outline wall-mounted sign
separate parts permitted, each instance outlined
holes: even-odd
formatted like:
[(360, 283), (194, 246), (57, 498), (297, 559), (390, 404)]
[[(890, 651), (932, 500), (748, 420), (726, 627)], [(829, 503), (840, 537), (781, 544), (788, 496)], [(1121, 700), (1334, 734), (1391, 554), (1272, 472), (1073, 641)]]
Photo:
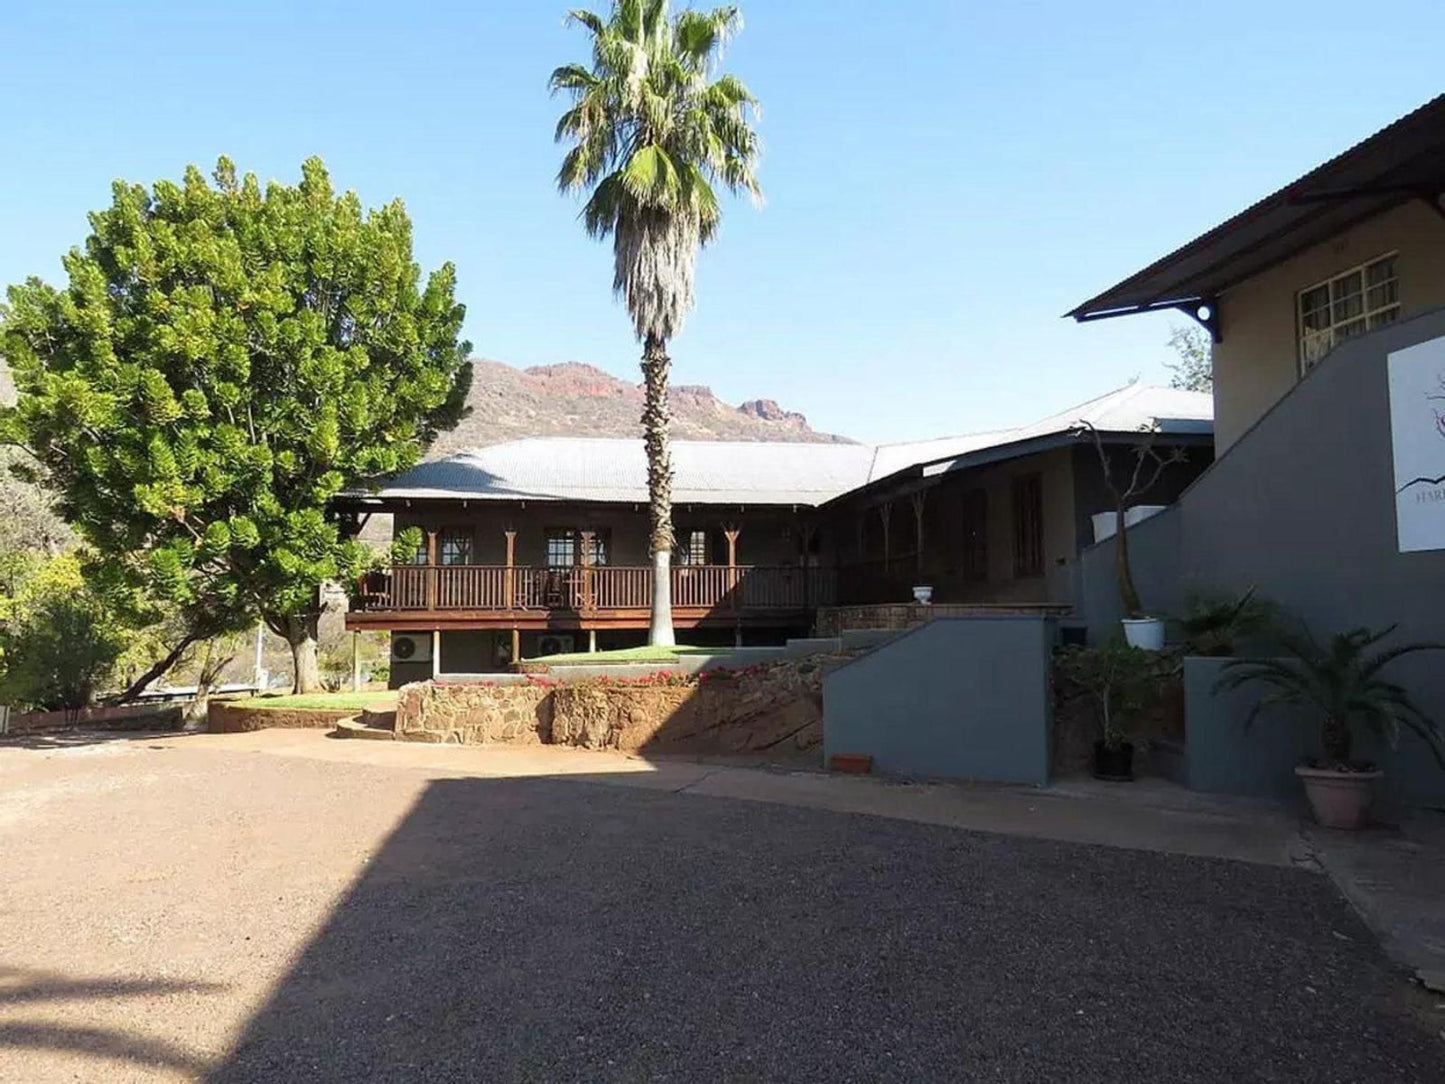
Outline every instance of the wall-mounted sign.
[(1445, 549), (1445, 338), (1436, 338), (1388, 355), (1389, 396), (1394, 465), (1398, 549), (1402, 552)]

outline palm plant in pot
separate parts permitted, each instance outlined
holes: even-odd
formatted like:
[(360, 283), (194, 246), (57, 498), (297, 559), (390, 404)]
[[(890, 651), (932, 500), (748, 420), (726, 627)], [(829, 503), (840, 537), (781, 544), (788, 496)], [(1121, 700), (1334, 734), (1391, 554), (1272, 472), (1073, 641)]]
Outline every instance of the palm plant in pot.
[(1129, 739), (1130, 725), (1147, 704), (1157, 686), (1155, 660), (1148, 652), (1118, 639), (1099, 646), (1066, 648), (1058, 654), (1058, 668), (1063, 680), (1093, 699), (1100, 735), (1093, 748), (1093, 774), (1098, 778), (1113, 781), (1129, 781), (1134, 778), (1133, 767), (1134, 745)]
[(1115, 569), (1124, 616), (1122, 624), (1128, 644), (1156, 652), (1163, 649), (1165, 625), (1162, 618), (1146, 614), (1133, 578), (1130, 562), (1127, 515), (1131, 509), (1142, 503), (1144, 496), (1153, 490), (1168, 466), (1187, 461), (1187, 453), (1181, 446), (1161, 450), (1157, 445), (1158, 425), (1141, 430), (1139, 437), (1127, 446), (1127, 457), (1118, 469), (1102, 433), (1090, 422), (1082, 420), (1077, 423), (1076, 435), (1087, 435), (1094, 445), (1101, 467), (1104, 484), (1113, 501), (1115, 520)]
[(1445, 650), (1445, 644), (1418, 643), (1377, 650), (1375, 646), (1394, 632), (1395, 625), (1375, 632), (1364, 627), (1336, 634), (1322, 645), (1305, 629), (1301, 635), (1281, 634), (1277, 637), (1289, 657), (1262, 659), (1237, 659), (1225, 664), (1214, 688), (1219, 692), (1258, 684), (1267, 690), (1245, 717), (1249, 727), (1262, 711), (1281, 705), (1302, 706), (1312, 714), (1318, 726), (1319, 755), (1296, 767), (1317, 822), (1326, 827), (1352, 829), (1366, 825), (1375, 782), (1383, 774), (1374, 764), (1354, 757), (1355, 734), (1362, 729), (1395, 744), (1403, 727), (1422, 739), (1445, 770), (1445, 739), (1438, 724), (1424, 714), (1401, 685), (1382, 676), (1382, 670), (1405, 655), (1430, 650)]

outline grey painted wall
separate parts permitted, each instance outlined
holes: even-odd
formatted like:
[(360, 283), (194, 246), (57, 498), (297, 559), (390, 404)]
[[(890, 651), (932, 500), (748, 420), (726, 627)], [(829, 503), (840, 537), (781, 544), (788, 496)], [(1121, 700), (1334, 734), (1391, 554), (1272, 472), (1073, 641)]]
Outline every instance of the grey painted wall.
[[(1323, 360), (1189, 488), (1174, 507), (1129, 532), (1136, 580), (1149, 610), (1177, 615), (1190, 588), (1238, 592), (1250, 586), (1322, 635), (1355, 627), (1399, 625), (1396, 641), (1445, 641), (1445, 551), (1401, 554), (1397, 552), (1386, 365), (1387, 353), (1445, 334), (1445, 310), (1436, 310), (1347, 342)], [(1112, 586), (1113, 541), (1106, 541), (1084, 554), (1082, 597), (1093, 636), (1111, 631), (1120, 613)], [(1445, 776), (1418, 743), (1405, 742), (1394, 761), (1390, 784), (1407, 803), (1445, 804)], [(1431, 715), (1445, 720), (1445, 656), (1420, 655), (1402, 660), (1392, 671)]]
[(1056, 636), (1051, 622), (1044, 618), (1013, 616), (933, 620), (824, 676), (824, 756), (840, 753), (870, 754), (878, 771), (911, 775), (1035, 784), (1047, 784), (1051, 730), (1050, 655)]

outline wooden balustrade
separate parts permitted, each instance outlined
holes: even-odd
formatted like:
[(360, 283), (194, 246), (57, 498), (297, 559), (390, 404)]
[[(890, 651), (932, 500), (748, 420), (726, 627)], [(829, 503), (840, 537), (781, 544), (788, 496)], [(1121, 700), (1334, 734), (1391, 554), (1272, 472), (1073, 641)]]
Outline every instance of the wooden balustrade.
[[(360, 611), (490, 610), (503, 612), (540, 610), (589, 611), (649, 610), (653, 570), (643, 566), (579, 566), (564, 568), (468, 565), (396, 565), (389, 572), (369, 574), (360, 585), (355, 606)], [(836, 572), (830, 568), (791, 566), (679, 566), (672, 569), (672, 603), (675, 608), (731, 611), (808, 610), (837, 602)]]

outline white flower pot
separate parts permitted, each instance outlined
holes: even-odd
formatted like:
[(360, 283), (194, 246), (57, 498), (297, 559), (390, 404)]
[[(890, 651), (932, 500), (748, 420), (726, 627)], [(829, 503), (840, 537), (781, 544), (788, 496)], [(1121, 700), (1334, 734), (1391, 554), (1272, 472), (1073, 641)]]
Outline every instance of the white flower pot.
[(926, 585), (917, 585), (912, 588), (913, 597), (918, 604), (927, 605), (931, 603), (933, 591), (933, 587)]
[(1150, 651), (1159, 651), (1163, 649), (1165, 641), (1165, 622), (1158, 618), (1146, 617), (1134, 619), (1124, 618), (1122, 622), (1126, 642), (1131, 646)]

